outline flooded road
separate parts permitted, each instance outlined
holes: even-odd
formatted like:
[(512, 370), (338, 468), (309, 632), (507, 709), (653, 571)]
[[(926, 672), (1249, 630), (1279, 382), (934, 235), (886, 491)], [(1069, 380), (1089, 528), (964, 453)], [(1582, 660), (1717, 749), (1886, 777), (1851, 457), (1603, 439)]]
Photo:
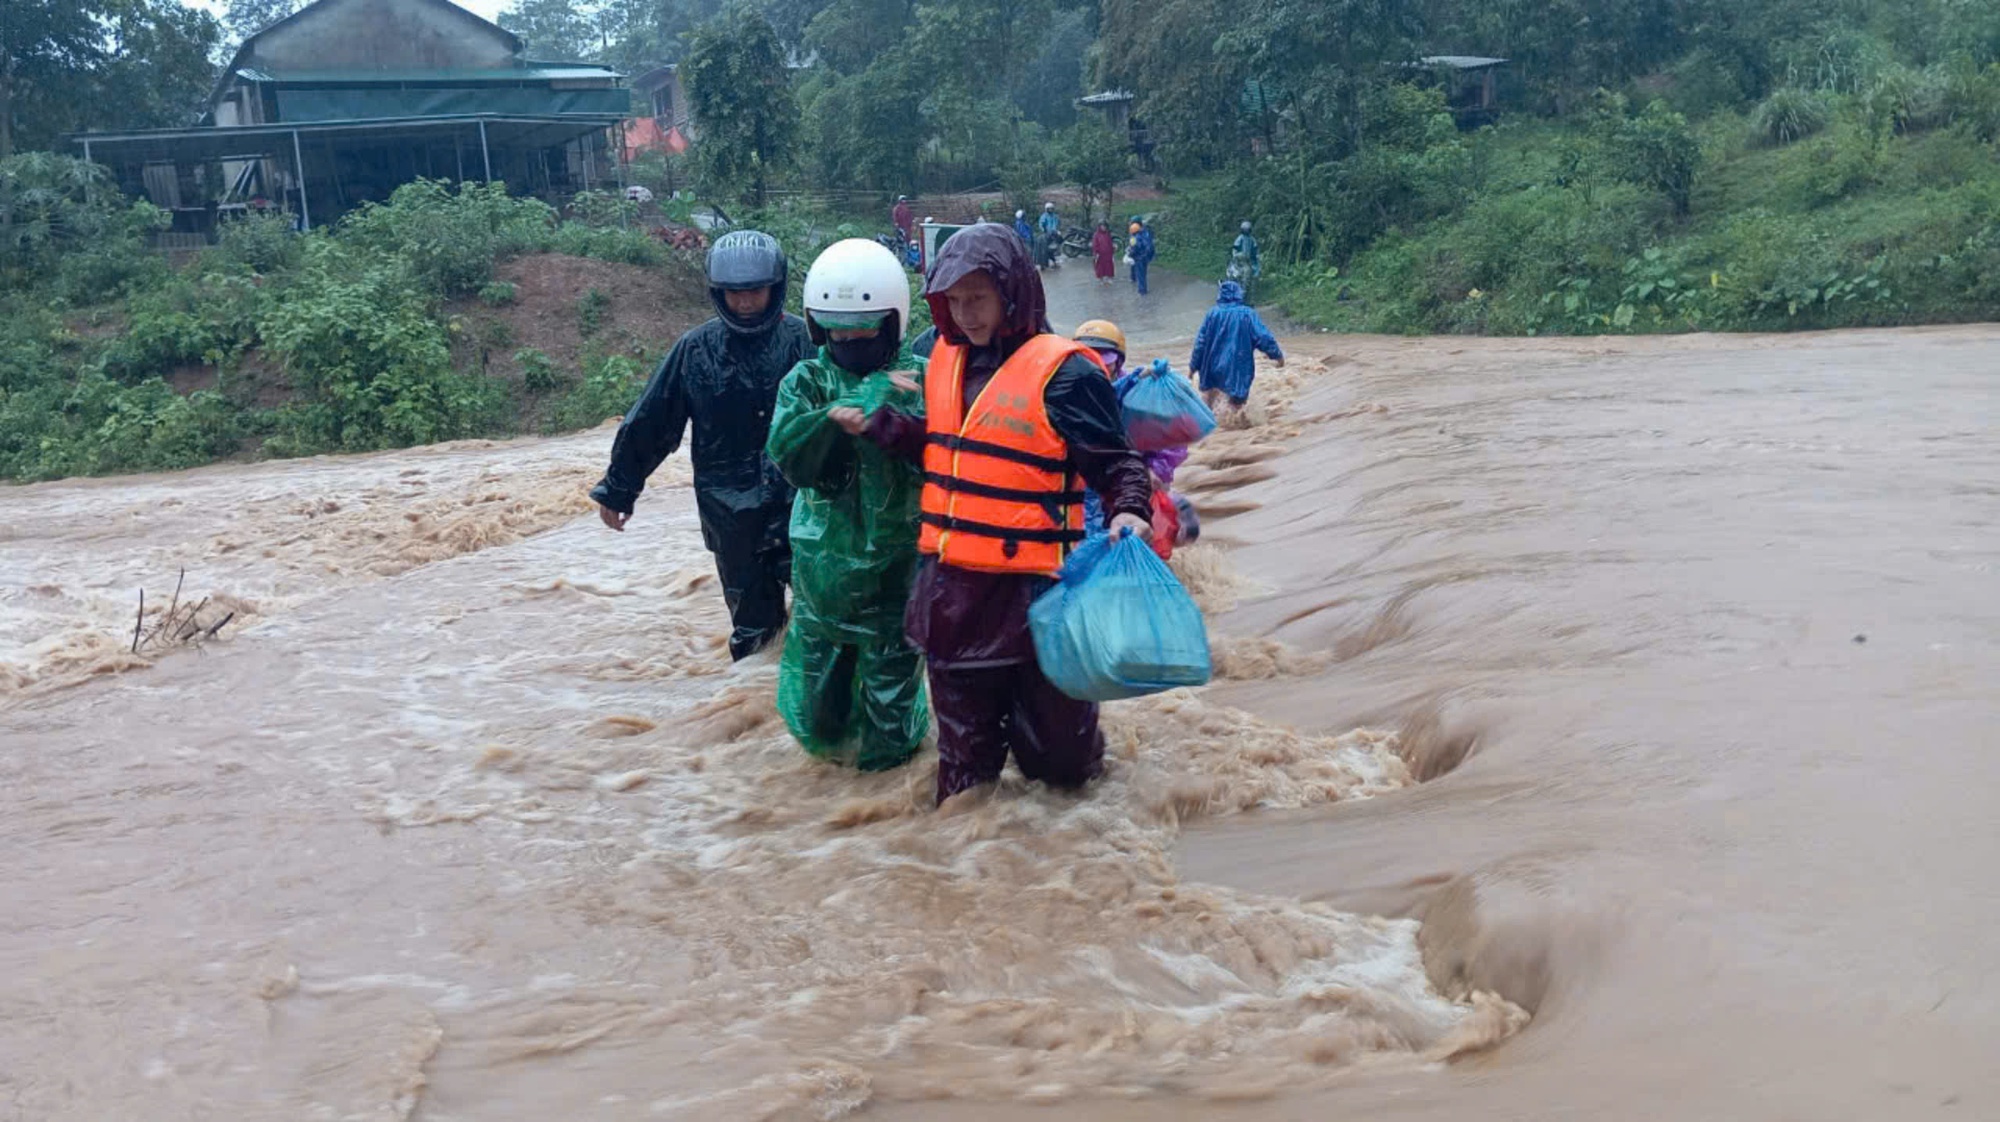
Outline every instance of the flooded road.
[[(1570, 342), (1302, 339), (1284, 376), (1265, 371), (1252, 427), (1217, 435), (1187, 470), (1208, 535), (1180, 567), (1213, 616), (1222, 681), (1202, 692), (1110, 706), (1111, 773), (1081, 801), (1014, 784), (941, 813), (926, 808), (932, 758), (886, 776), (857, 776), (806, 759), (774, 719), (772, 662), (728, 664), (724, 616), (678, 458), (654, 481), (626, 535), (604, 533), (583, 501), (610, 432), (0, 491), (0, 854), (0, 1118), (603, 1118), (1236, 1117), (1968, 1117), (1993, 1116), (2000, 1002), (1987, 949), (1999, 914), (1990, 732), (2000, 714), (1995, 518), (2000, 516), (2000, 331), (1962, 330), (1795, 338)], [(163, 598), (185, 565), (189, 592), (241, 601), (246, 623), (197, 651), (126, 655), (137, 585)], [(1121, 315), (1139, 353), (1182, 361), (1210, 286), (1160, 284), (1142, 309), (1124, 282), (1062, 316), (1071, 278), (1051, 282), (1057, 320)]]

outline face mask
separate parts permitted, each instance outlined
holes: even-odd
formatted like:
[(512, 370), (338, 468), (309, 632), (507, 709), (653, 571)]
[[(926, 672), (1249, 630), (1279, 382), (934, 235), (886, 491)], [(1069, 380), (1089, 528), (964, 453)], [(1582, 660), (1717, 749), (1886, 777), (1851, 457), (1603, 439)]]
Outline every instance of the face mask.
[(867, 338), (845, 341), (829, 340), (827, 344), (830, 355), (835, 363), (853, 374), (867, 374), (886, 367), (897, 357), (899, 340), (889, 331), (879, 331), (874, 335)]

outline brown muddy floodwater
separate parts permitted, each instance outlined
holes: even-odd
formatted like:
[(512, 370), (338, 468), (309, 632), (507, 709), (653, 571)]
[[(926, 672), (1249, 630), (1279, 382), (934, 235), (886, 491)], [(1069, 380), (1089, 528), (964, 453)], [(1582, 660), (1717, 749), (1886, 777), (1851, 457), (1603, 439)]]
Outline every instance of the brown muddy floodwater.
[[(1205, 690), (1109, 707), (1111, 774), (1082, 800), (1017, 784), (932, 812), (928, 757), (898, 774), (859, 777), (805, 759), (773, 716), (773, 662), (728, 664), (722, 610), (677, 459), (622, 536), (603, 532), (584, 501), (610, 432), (0, 490), (0, 1119), (650, 1119), (1019, 1117), (2000, 1118), (1994, 727), (2000, 715), (2000, 330), (1968, 329), (1811, 337), (1559, 342), (1298, 338), (1288, 371), (1265, 370), (1250, 425), (1217, 434), (1186, 469), (1208, 536), (1177, 563), (1213, 615), (1222, 680)], [(184, 565), (187, 590), (241, 614), (205, 649), (126, 655), (140, 585), (157, 611)], [(1205, 285), (1130, 318), (1179, 361)]]

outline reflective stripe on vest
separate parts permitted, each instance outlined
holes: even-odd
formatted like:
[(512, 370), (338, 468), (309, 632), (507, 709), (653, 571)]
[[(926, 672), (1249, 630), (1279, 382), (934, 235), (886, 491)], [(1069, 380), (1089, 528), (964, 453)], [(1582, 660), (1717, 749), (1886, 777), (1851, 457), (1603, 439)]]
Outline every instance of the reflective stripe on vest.
[(930, 359), (925, 380), (928, 441), (925, 449), (920, 550), (950, 564), (974, 570), (1054, 575), (1072, 545), (1083, 538), (1083, 489), (1070, 465), (1067, 444), (1055, 431), (1046, 411), (1045, 390), (1058, 369), (1072, 354), (1098, 359), (1087, 347), (1046, 333), (1028, 341), (1004, 363), (967, 409), (962, 392), (967, 349), (940, 340)]

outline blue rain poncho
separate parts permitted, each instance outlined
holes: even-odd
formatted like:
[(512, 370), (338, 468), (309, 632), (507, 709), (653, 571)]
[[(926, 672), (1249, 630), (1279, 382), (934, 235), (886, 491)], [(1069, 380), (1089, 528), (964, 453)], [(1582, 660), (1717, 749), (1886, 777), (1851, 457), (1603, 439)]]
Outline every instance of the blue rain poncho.
[(1241, 285), (1233, 281), (1223, 281), (1216, 307), (1210, 310), (1198, 332), (1190, 361), (1190, 370), (1198, 376), (1201, 390), (1218, 390), (1239, 402), (1248, 398), (1255, 375), (1254, 353), (1260, 351), (1274, 360), (1282, 359), (1283, 353), (1276, 339), (1255, 311), (1243, 302), (1244, 293)]

